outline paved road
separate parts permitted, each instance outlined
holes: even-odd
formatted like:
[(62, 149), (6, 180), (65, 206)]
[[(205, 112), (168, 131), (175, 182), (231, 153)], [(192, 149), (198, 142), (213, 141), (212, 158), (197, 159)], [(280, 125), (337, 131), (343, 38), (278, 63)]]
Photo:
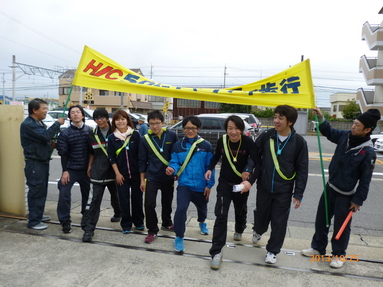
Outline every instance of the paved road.
[[(308, 144), (310, 158), (309, 167), (309, 178), (302, 205), (298, 210), (293, 209), (290, 215), (289, 226), (306, 227), (313, 227), (317, 205), (322, 191), (323, 183), (317, 137), (313, 136), (305, 136)], [(358, 213), (353, 216), (353, 227), (354, 231), (362, 234), (369, 234), (383, 236), (383, 209), (381, 205), (383, 201), (383, 154), (377, 154), (380, 159), (376, 166), (368, 198), (364, 205)], [(57, 182), (61, 175), (60, 158), (55, 152), (51, 164), (50, 182), (48, 196), (48, 201), (57, 201), (58, 195)], [(330, 160), (336, 146), (321, 136), (321, 143), (324, 162), (324, 168), (326, 172), (330, 161)], [(249, 212), (248, 217), (248, 228), (251, 228), (251, 223), (253, 219), (252, 211), (254, 210), (256, 198), (255, 194), (256, 190), (255, 186), (252, 187), (248, 202), (248, 208)], [(208, 219), (215, 220), (214, 209), (216, 197), (215, 186), (212, 191), (208, 211)], [(72, 200), (74, 207), (78, 205), (81, 199), (79, 186), (75, 186), (72, 191)], [(110, 208), (110, 199), (107, 191), (104, 196), (103, 208)], [(192, 204), (189, 211), (189, 217), (196, 217), (196, 210)], [(233, 211), (229, 215), (229, 220), (234, 220)], [(158, 208), (160, 208), (160, 202), (158, 202)], [(175, 199), (173, 205), (175, 209)]]
[[(176, 255), (173, 250), (174, 233), (161, 231), (157, 240), (149, 245), (142, 242), (147, 232), (135, 232), (128, 235), (122, 234), (118, 223), (111, 223), (110, 218), (113, 213), (108, 200), (104, 200), (100, 219), (92, 244), (82, 243), (81, 238), (83, 233), (79, 225), (81, 218), (79, 188), (75, 187), (73, 191), (72, 217), (73, 223), (72, 234), (63, 234), (55, 214), (58, 194), (56, 184), (61, 172), (58, 157), (53, 158), (46, 212), (52, 216), (49, 228), (43, 231), (37, 231), (26, 228), (26, 220), (12, 218), (0, 217), (0, 287), (27, 286), (35, 287), (68, 286), (227, 286), (321, 286), (383, 286), (383, 260), (382, 195), (382, 165), (377, 165), (376, 172), (371, 187), (371, 193), (361, 212), (354, 215), (353, 229), (348, 250), (349, 255), (357, 256), (359, 262), (347, 262), (340, 271), (330, 268), (326, 258), (317, 260), (301, 256), (300, 250), (309, 247), (313, 231), (314, 214), (321, 191), (322, 182), (319, 163), (316, 154), (316, 137), (307, 137), (310, 153), (310, 176), (305, 198), (301, 208), (292, 211), (284, 245), (275, 265), (264, 264), (265, 246), (270, 232), (265, 233), (259, 246), (252, 246), (251, 241), (251, 223), (243, 234), (243, 240), (239, 243), (232, 240), (234, 229), (232, 214), (228, 226), (227, 244), (223, 249), (224, 261), (219, 271), (210, 270), (208, 251), (211, 245), (211, 235), (203, 236), (199, 232), (196, 220), (195, 208), (191, 206), (188, 218), (185, 239), (186, 253), (182, 256)], [(213, 209), (215, 200), (215, 192), (213, 189), (207, 221), (211, 229), (214, 221)], [(323, 142), (323, 152), (329, 154), (333, 152), (333, 145)], [(249, 199), (249, 211), (255, 207), (255, 188)], [(249, 212), (248, 220), (252, 222), (252, 212)], [(329, 165), (326, 160), (325, 169)]]

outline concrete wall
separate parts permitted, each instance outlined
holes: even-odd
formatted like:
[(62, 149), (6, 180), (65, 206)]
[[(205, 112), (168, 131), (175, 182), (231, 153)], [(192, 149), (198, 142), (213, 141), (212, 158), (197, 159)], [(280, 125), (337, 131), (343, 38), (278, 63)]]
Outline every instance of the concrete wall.
[(25, 199), (25, 188), (24, 165), (24, 160), (23, 153), (20, 141), (20, 126), (24, 118), (24, 107), (21, 105), (0, 105), (0, 214), (6, 214), (20, 216), (26, 216)]
[[(353, 123), (352, 121), (330, 121), (331, 126), (334, 128), (342, 130), (350, 130)], [(273, 120), (273, 118), (259, 118), (262, 124), (262, 128), (263, 130), (274, 127)], [(312, 131), (314, 127), (314, 124), (310, 121), (308, 121), (307, 126), (307, 131)], [(296, 129), (299, 134), (305, 135), (306, 133), (300, 129), (298, 130)], [(374, 132), (375, 133), (377, 132), (377, 128)]]

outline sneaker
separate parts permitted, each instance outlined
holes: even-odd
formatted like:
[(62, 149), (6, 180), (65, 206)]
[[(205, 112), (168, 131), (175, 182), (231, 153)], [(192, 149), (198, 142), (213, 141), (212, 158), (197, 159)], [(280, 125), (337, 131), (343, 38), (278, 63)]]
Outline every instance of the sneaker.
[(260, 239), (261, 241), (262, 236), (258, 234), (254, 231), (253, 230), (253, 235), (252, 240), (253, 244), (259, 244)]
[(63, 223), (62, 226), (63, 227), (62, 230), (64, 233), (70, 233), (71, 231), (71, 222), (69, 221), (67, 221)]
[(43, 230), (48, 228), (48, 225), (45, 224), (41, 222), (40, 223), (34, 226), (30, 227), (31, 228), (35, 230)]
[(92, 231), (85, 231), (82, 238), (82, 242), (91, 242), (93, 235), (94, 237), (94, 232)]
[(242, 234), (240, 233), (235, 232), (233, 238), (235, 241), (241, 241), (242, 239)]
[(212, 258), (210, 267), (215, 270), (216, 270), (220, 269), (222, 261), (222, 253), (223, 252), (219, 253), (213, 256)]
[(136, 229), (140, 231), (144, 230), (145, 228), (145, 226), (136, 226)]
[(110, 221), (113, 222), (120, 222), (121, 217), (119, 216), (114, 215), (111, 219)]
[(129, 234), (133, 232), (130, 230), (122, 230), (123, 235), (124, 234)]
[(268, 252), (265, 259), (265, 262), (271, 264), (275, 264), (277, 261), (276, 255), (274, 253)]
[(144, 241), (145, 243), (149, 243), (149, 244), (153, 242), (157, 237), (157, 234), (148, 234), (145, 239)]
[(335, 268), (341, 268), (343, 266), (344, 262), (344, 259), (343, 262), (341, 258), (338, 257), (340, 256), (333, 256), (332, 260), (330, 264), (330, 267)]
[(174, 241), (174, 248), (175, 252), (179, 253), (183, 253), (185, 251), (184, 244), (184, 239), (179, 237), (176, 237)]
[(206, 223), (204, 222), (199, 224), (200, 229), (200, 233), (203, 235), (208, 235), (209, 233), (209, 231)]
[(163, 226), (162, 225), (161, 230), (170, 231), (174, 232), (174, 224), (170, 226)]
[(301, 251), (303, 256), (307, 256), (308, 257), (318, 255), (320, 255), (320, 252), (319, 251), (312, 248), (308, 248), (310, 249), (306, 249)]
[(51, 216), (47, 215), (43, 215), (42, 218), (42, 222), (50, 221), (51, 220)]

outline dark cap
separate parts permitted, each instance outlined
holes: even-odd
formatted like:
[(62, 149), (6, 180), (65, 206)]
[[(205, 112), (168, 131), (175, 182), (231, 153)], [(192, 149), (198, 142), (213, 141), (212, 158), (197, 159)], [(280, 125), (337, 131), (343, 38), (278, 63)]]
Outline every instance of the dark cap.
[(377, 109), (369, 109), (364, 113), (360, 115), (355, 119), (359, 120), (363, 124), (365, 128), (372, 128), (373, 131), (377, 125), (377, 122), (381, 119), (381, 115), (379, 110)]

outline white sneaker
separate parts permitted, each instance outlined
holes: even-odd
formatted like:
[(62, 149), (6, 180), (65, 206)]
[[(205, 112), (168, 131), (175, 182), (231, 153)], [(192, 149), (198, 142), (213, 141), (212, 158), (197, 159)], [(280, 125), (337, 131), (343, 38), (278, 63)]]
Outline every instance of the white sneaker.
[(268, 252), (265, 259), (265, 262), (271, 264), (275, 264), (277, 261), (276, 255), (274, 253)]
[(254, 231), (253, 230), (253, 235), (252, 240), (253, 244), (259, 244), (260, 239), (261, 241), (262, 236), (258, 234)]
[(222, 252), (218, 254), (217, 254), (212, 258), (211, 263), (211, 268), (216, 270), (220, 269), (222, 261)]
[(306, 249), (301, 251), (303, 256), (307, 256), (308, 257), (318, 255), (320, 255), (320, 252), (319, 251), (312, 248), (308, 248), (310, 249)]
[(34, 226), (30, 227), (31, 228), (35, 230), (43, 230), (48, 228), (48, 225), (45, 224), (41, 222), (40, 223)]
[(344, 259), (343, 258), (343, 262), (341, 258), (338, 257), (340, 256), (334, 256), (332, 259), (331, 264), (330, 262), (330, 267), (335, 268), (340, 268), (342, 267), (344, 263)]

